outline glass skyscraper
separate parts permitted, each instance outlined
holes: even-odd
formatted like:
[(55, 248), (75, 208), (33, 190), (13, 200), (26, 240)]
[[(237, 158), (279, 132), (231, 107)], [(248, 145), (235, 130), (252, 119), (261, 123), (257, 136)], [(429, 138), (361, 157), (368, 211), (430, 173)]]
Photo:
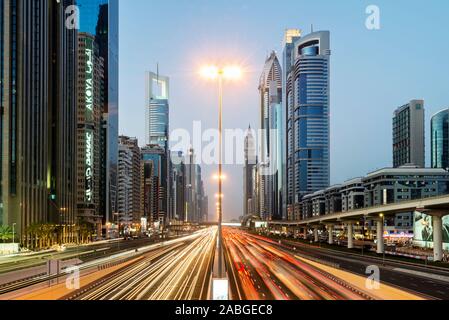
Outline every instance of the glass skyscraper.
[(282, 165), (284, 161), (283, 143), (284, 131), (282, 112), (282, 70), (278, 59), (274, 51), (266, 59), (263, 71), (259, 83), (260, 105), (260, 126), (262, 130), (261, 152), (259, 168), (260, 182), (260, 210), (259, 214), (263, 220), (280, 220), (284, 217), (283, 210), (283, 179), (284, 177)]
[(53, 1), (48, 0), (34, 1), (0, 0), (1, 74), (0, 90), (1, 94), (1, 129), (0, 133), (1, 149), (1, 162), (0, 223), (11, 226), (15, 223), (19, 239), (25, 246), (32, 243), (25, 231), (33, 224), (46, 223), (64, 225), (65, 235), (74, 236), (72, 228), (75, 222), (76, 206), (76, 148), (75, 144), (76, 128), (76, 49), (77, 43), (76, 30), (67, 28), (65, 22), (67, 8), (76, 2), (72, 0)]
[(98, 46), (99, 54), (103, 59), (104, 63), (103, 102), (103, 109), (100, 151), (102, 159), (98, 165), (101, 169), (101, 184), (100, 197), (101, 201), (99, 211), (103, 218), (104, 222), (112, 222), (113, 214), (117, 212), (117, 181), (118, 159), (118, 110), (119, 60), (119, 41), (118, 37), (119, 27), (119, 4), (118, 0), (78, 0), (77, 4), (80, 10), (80, 31), (94, 36)]
[(446, 109), (439, 112), (432, 117), (431, 122), (431, 156), (432, 168), (449, 169), (449, 109)]
[(293, 219), (300, 219), (300, 208), (299, 204), (303, 196), (328, 187), (330, 183), (330, 77), (330, 34), (327, 30), (309, 34), (303, 37), (299, 36), (300, 32), (288, 34), (284, 54), (284, 64), (286, 72), (285, 81), (285, 96), (287, 116), (287, 200), (288, 218)]
[(169, 130), (169, 78), (152, 72), (147, 72), (146, 77), (146, 143), (150, 145), (157, 145), (164, 149), (168, 152)]

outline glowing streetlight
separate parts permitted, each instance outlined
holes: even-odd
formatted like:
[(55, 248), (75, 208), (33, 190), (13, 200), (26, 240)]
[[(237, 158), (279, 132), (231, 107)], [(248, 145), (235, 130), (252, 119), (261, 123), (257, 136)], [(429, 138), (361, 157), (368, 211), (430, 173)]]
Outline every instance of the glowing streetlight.
[(219, 103), (218, 115), (219, 121), (219, 170), (217, 178), (218, 182), (218, 189), (219, 189), (217, 197), (219, 202), (218, 209), (218, 260), (218, 271), (220, 279), (224, 277), (223, 259), (222, 236), (223, 203), (223, 192), (222, 187), (223, 177), (223, 172), (222, 168), (223, 162), (223, 84), (224, 80), (236, 80), (240, 78), (242, 74), (242, 70), (238, 66), (232, 65), (221, 67), (213, 65), (203, 66), (200, 73), (202, 77), (211, 80), (218, 80), (218, 84), (219, 94), (218, 93)]

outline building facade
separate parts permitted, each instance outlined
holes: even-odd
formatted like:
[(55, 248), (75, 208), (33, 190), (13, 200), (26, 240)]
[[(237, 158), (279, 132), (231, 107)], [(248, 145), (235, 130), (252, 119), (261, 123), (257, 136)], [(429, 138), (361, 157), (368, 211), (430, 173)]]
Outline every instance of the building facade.
[(117, 181), (118, 159), (118, 137), (119, 91), (118, 91), (119, 79), (119, 0), (77, 0), (76, 2), (80, 11), (80, 31), (95, 35), (95, 39), (98, 45), (98, 51), (104, 62), (104, 73), (102, 110), (101, 149), (101, 159), (98, 165), (101, 171), (100, 184), (100, 204), (99, 211), (103, 218), (103, 225), (113, 222), (115, 213), (117, 212)]
[(59, 2), (47, 0), (37, 1), (1, 0), (1, 25), (0, 29), (1, 45), (1, 121), (0, 139), (1, 143), (0, 224), (15, 226), (19, 238), (24, 245), (28, 244), (26, 231), (32, 224), (50, 223), (64, 226), (65, 240), (74, 235), (73, 229), (76, 213), (76, 80), (77, 67), (76, 62), (77, 30), (65, 27), (66, 9), (75, 2), (64, 0)]
[(167, 224), (169, 203), (168, 190), (169, 185), (168, 170), (167, 166), (168, 164), (166, 151), (158, 145), (149, 145), (141, 149), (142, 191), (141, 200), (143, 204), (143, 216), (148, 219), (149, 223), (160, 227), (164, 227)]
[(393, 119), (393, 167), (397, 168), (406, 165), (414, 165), (423, 168), (425, 167), (425, 119), (424, 100), (413, 100), (397, 109), (394, 114)]
[(243, 208), (244, 216), (250, 215), (254, 215), (253, 202), (254, 184), (253, 171), (257, 163), (256, 148), (255, 139), (251, 127), (249, 127), (245, 138), (244, 149), (245, 162), (243, 170), (243, 196), (244, 194), (243, 203)]
[[(400, 168), (385, 168), (369, 174), (362, 178), (358, 178), (350, 180), (340, 185), (333, 186), (324, 190), (321, 190), (304, 197), (302, 202), (303, 220), (312, 217), (351, 211), (371, 207), (439, 196), (447, 194), (449, 190), (449, 174), (446, 170), (440, 169), (425, 169), (414, 166), (404, 166)], [(411, 221), (410, 214), (403, 213), (396, 216), (396, 221)]]
[(266, 59), (263, 71), (261, 75), (259, 84), (260, 104), (260, 127), (262, 131), (261, 152), (260, 156), (261, 164), (261, 171), (259, 172), (261, 181), (261, 195), (264, 199), (260, 214), (261, 218), (265, 220), (280, 220), (284, 217), (283, 210), (283, 197), (284, 177), (283, 162), (284, 164), (283, 140), (285, 135), (283, 123), (282, 100), (282, 70), (278, 59), (274, 51)]
[(182, 152), (171, 152), (171, 157), (170, 161), (171, 169), (170, 171), (171, 175), (171, 209), (172, 213), (169, 220), (173, 220), (181, 222), (186, 222), (186, 203), (185, 199), (186, 195), (186, 169), (185, 160), (184, 156)]
[(146, 112), (146, 144), (150, 145), (158, 145), (168, 151), (169, 131), (169, 78), (152, 72), (146, 72), (146, 104), (145, 108)]
[(95, 39), (95, 36), (87, 33), (79, 33), (78, 38), (78, 86), (77, 123), (77, 211), (78, 221), (94, 225), (101, 230), (103, 216), (100, 210), (101, 206), (100, 190), (101, 188), (101, 167), (97, 165), (101, 162), (101, 124), (103, 112), (104, 61), (99, 54), (98, 45)]
[(330, 183), (330, 57), (331, 53), (330, 46), (330, 33), (326, 31), (315, 32), (300, 38), (300, 32), (291, 32), (287, 31), (284, 52), (285, 87), (284, 92), (285, 105), (287, 114), (286, 124), (287, 150), (286, 172), (287, 198), (287, 216), (291, 219), (299, 219), (301, 215), (301, 200), (304, 196), (329, 187)]
[(141, 222), (142, 215), (141, 200), (141, 154), (137, 139), (125, 136), (119, 136), (119, 155), (118, 178), (118, 214), (119, 222), (125, 224), (133, 223), (137, 224)]
[(431, 124), (431, 164), (432, 168), (440, 168), (444, 169), (449, 170), (449, 109), (446, 109), (439, 112), (432, 117)]

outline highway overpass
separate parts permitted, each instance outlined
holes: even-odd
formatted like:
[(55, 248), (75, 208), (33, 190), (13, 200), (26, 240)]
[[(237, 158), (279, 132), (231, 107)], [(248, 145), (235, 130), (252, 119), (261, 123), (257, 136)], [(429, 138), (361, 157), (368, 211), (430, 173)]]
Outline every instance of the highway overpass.
[[(434, 235), (434, 261), (441, 261), (443, 256), (443, 229), (442, 218), (449, 214), (449, 195), (401, 202), (379, 206), (365, 208), (351, 211), (313, 217), (299, 221), (273, 221), (269, 222), (269, 226), (281, 226), (289, 228), (295, 228), (314, 229), (315, 239), (318, 243), (318, 229), (326, 226), (329, 231), (329, 243), (333, 245), (333, 229), (334, 225), (341, 224), (347, 225), (348, 233), (348, 247), (353, 249), (353, 225), (363, 219), (377, 221), (377, 239), (383, 238), (384, 228), (383, 217), (393, 216), (398, 213), (413, 212), (417, 211), (432, 216)], [(383, 241), (377, 241), (377, 253), (384, 253), (384, 245)]]

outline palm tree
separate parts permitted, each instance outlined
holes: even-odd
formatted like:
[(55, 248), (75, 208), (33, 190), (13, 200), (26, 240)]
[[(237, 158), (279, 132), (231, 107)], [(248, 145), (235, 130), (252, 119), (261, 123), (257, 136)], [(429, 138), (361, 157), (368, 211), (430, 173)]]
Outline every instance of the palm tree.
[(13, 239), (14, 235), (13, 234), (12, 228), (8, 226), (0, 226), (0, 240), (4, 243), (8, 241)]

